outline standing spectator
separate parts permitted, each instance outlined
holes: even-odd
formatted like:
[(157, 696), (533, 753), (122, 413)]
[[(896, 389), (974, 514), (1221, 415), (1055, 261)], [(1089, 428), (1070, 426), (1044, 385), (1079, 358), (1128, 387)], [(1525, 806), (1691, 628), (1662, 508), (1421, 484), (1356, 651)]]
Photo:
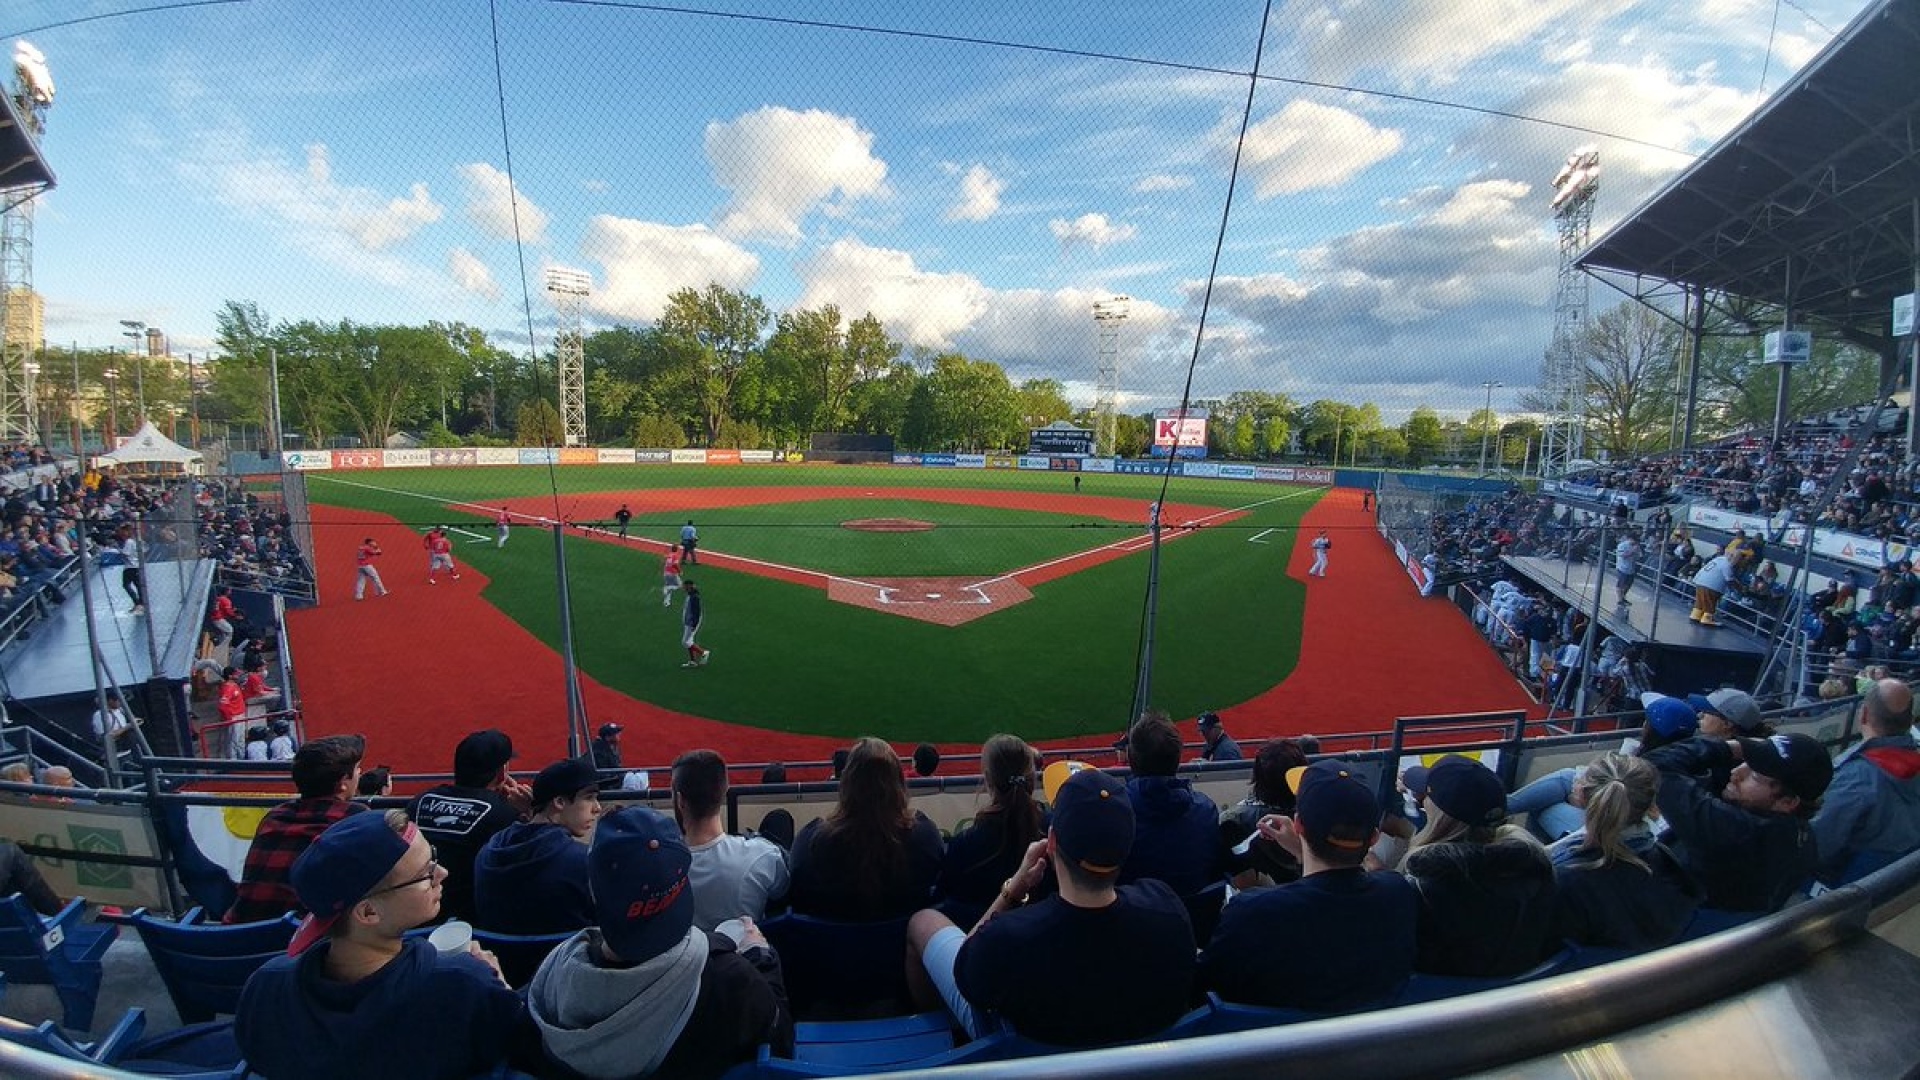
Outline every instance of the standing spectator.
[(1218, 830), (1218, 808), (1205, 794), (1195, 790), (1190, 780), (1176, 775), (1183, 750), (1180, 734), (1165, 713), (1154, 711), (1145, 716), (1129, 731), (1127, 753), (1133, 776), (1125, 785), (1136, 823), (1126, 864), (1121, 868), (1120, 883), (1128, 883), (1155, 877), (1183, 896), (1192, 895), (1223, 877), (1226, 861)]
[(899, 759), (887, 742), (869, 736), (855, 743), (840, 779), (838, 802), (830, 816), (810, 822), (795, 839), (791, 860), (792, 906), (797, 913), (853, 921), (877, 921), (904, 916), (926, 905), (944, 853), (944, 843), (934, 823), (910, 808)]
[(459, 580), (461, 576), (455, 565), (452, 554), (452, 545), (444, 526), (436, 526), (423, 538), (423, 547), (429, 555), (428, 573), (430, 586), (437, 584), (436, 573), (441, 570), (448, 571), (453, 580)]
[(568, 759), (547, 766), (537, 775), (531, 788), (532, 814), (528, 821), (512, 823), (488, 839), (475, 857), (473, 873), (475, 924), (498, 933), (525, 935), (569, 933), (592, 924), (595, 912), (587, 888), (587, 848), (602, 813), (596, 770), (588, 760)]
[(1363, 865), (1383, 815), (1371, 787), (1333, 760), (1290, 769), (1287, 783), (1297, 789), (1293, 815), (1269, 815), (1259, 820), (1259, 834), (1294, 856), (1303, 870), (1298, 882), (1244, 893), (1224, 909), (1219, 926), (1198, 960), (1200, 984), (1230, 1001), (1263, 1006), (1335, 1011), (1387, 1003), (1407, 981), (1414, 964), (1418, 895), (1408, 879), (1391, 871), (1367, 871)]
[(624, 502), (615, 513), (614, 518), (618, 527), (618, 536), (625, 539), (628, 534), (628, 529), (632, 516), (632, 512)]
[(533, 1040), (524, 1000), (508, 988), (492, 955), (471, 943), (466, 954), (441, 955), (425, 937), (407, 938), (406, 931), (432, 922), (439, 913), (445, 869), (436, 861), (433, 848), (401, 810), (353, 815), (326, 829), (294, 864), (291, 877), (301, 905), (310, 912), (283, 956), (267, 962), (248, 980), (237, 1008), (233, 1033), (251, 1069), (276, 1080), (334, 1080), (341, 1077), (401, 1077), (448, 1080), (486, 1074)]
[(299, 797), (274, 807), (263, 816), (249, 847), (235, 900), (223, 920), (232, 923), (271, 919), (302, 908), (288, 875), (296, 859), (332, 824), (367, 807), (351, 800), (358, 791), (365, 741), (358, 735), (336, 735), (311, 740), (293, 755), (292, 776)]
[[(1818, 861), (1810, 820), (1832, 777), (1833, 766), (1820, 742), (1800, 732), (1759, 739), (1718, 740), (1699, 737), (1653, 750), (1646, 758), (1662, 774), (1656, 803), (1674, 839), (1682, 862), (1703, 886), (1705, 905), (1730, 912), (1774, 912), (1813, 874)], [(1733, 763), (1730, 780), (1719, 797), (1696, 777), (1726, 763)]]
[(756, 920), (764, 917), (769, 903), (784, 898), (791, 884), (784, 850), (772, 840), (727, 834), (723, 817), (728, 786), (726, 761), (716, 751), (701, 749), (684, 752), (672, 765), (672, 812), (692, 855), (689, 876), (694, 895), (694, 924), (704, 930), (712, 930), (728, 920), (743, 917)]
[(1820, 860), (1816, 877), (1821, 886), (1836, 887), (1854, 881), (1920, 847), (1920, 749), (1912, 735), (1913, 699), (1911, 688), (1898, 679), (1882, 679), (1870, 684), (1859, 707), (1862, 741), (1847, 749), (1836, 761), (1832, 780), (1812, 824)]
[(1244, 761), (1243, 753), (1235, 740), (1225, 732), (1218, 714), (1210, 711), (1201, 714), (1198, 718), (1198, 729), (1204, 745), (1200, 756), (1202, 760), (1213, 762)]
[(213, 644), (217, 646), (225, 643), (233, 637), (235, 621), (244, 621), (244, 615), (238, 611), (232, 600), (229, 587), (220, 586), (215, 589), (215, 599), (209, 618), (210, 624), (218, 635)]
[[(1028, 846), (1019, 867), (971, 930), (962, 930), (937, 910), (922, 910), (910, 921), (908, 976), (917, 1002), (929, 1008), (943, 1003), (960, 1027), (976, 1038), (991, 1030), (991, 1011), (1025, 1037), (1060, 1046), (1091, 1046), (1148, 1036), (1173, 1024), (1187, 1007), (1196, 963), (1191, 926), (1185, 907), (1163, 882), (1148, 880), (1121, 886), (1118, 880), (1135, 834), (1133, 809), (1120, 780), (1090, 767), (1070, 774), (1052, 797), (1054, 816), (1047, 837)], [(1050, 870), (1057, 887), (1053, 896), (1027, 903)]]
[(647, 808), (629, 806), (603, 819), (587, 856), (596, 919), (591, 926), (549, 953), (528, 989), (528, 1001), (548, 1057), (576, 1075), (595, 1078), (717, 1076), (738, 1064), (754, 1061), (763, 1044), (782, 1057), (792, 1053), (794, 1034), (779, 959), (758, 929), (748, 922), (738, 943), (724, 935), (706, 933), (695, 924), (696, 887), (690, 887), (691, 853), (672, 819)]
[(594, 766), (602, 770), (618, 770), (623, 768), (620, 744), (620, 738), (623, 728), (621, 724), (610, 722), (601, 725), (591, 746), (591, 754)]
[(234, 750), (232, 757), (243, 757), (247, 733), (241, 724), (247, 714), (247, 704), (238, 669), (230, 665), (222, 669), (216, 708), (222, 719), (224, 732)]
[(1630, 531), (1618, 543), (1615, 548), (1616, 596), (1619, 607), (1631, 606), (1629, 595), (1643, 550), (1637, 535)]
[(131, 525), (122, 525), (118, 531), (119, 548), (123, 561), (121, 580), (123, 589), (134, 602), (130, 613), (136, 615), (145, 613), (146, 608), (141, 576), (141, 560), (144, 553)]
[(474, 921), (474, 862), (479, 851), (492, 836), (529, 816), (533, 792), (509, 774), (506, 767), (514, 755), (511, 738), (496, 728), (470, 733), (457, 745), (453, 765), (454, 783), (439, 785), (415, 797), (408, 808), (446, 872), (441, 912), (442, 916)]
[(693, 521), (689, 519), (680, 531), (680, 545), (685, 563), (692, 565), (697, 565), (699, 561), (697, 557), (698, 533)]
[(981, 747), (982, 787), (990, 803), (975, 813), (968, 827), (955, 832), (947, 843), (936, 888), (940, 911), (957, 925), (972, 926), (992, 902), (1002, 884), (1017, 871), (1028, 847), (1045, 836), (1049, 818), (1037, 799), (1035, 771), (1038, 755), (1022, 740), (1010, 734), (996, 734)]
[(682, 619), (683, 631), (682, 642), (689, 659), (681, 665), (684, 669), (703, 666), (710, 660), (711, 650), (697, 644), (696, 639), (703, 617), (703, 600), (697, 585), (689, 580), (684, 586), (686, 597)]
[(356, 575), (354, 589), (354, 598), (357, 602), (363, 598), (365, 589), (368, 583), (372, 584), (376, 596), (386, 596), (387, 592), (375, 564), (382, 552), (376, 541), (371, 537), (367, 537), (359, 547), (356, 556)]

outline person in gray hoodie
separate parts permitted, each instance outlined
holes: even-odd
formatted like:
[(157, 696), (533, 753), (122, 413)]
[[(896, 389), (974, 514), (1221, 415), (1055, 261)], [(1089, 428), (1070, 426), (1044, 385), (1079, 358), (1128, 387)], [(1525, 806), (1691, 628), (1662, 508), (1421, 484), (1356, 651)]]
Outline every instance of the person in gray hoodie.
[(541, 770), (532, 786), (532, 816), (529, 821), (512, 824), (489, 838), (474, 859), (474, 924), (494, 933), (525, 935), (572, 933), (595, 922), (587, 881), (587, 844), (602, 813), (596, 770), (590, 759), (584, 757), (560, 761)]
[(656, 1076), (717, 1077), (738, 1063), (755, 1060), (760, 1045), (769, 1044), (775, 1055), (792, 1055), (794, 1032), (778, 956), (750, 921), (743, 920), (740, 939), (694, 927), (694, 902), (688, 876), (692, 856), (675, 821), (643, 806), (614, 810), (599, 821), (587, 860), (596, 922), (547, 955), (528, 990), (528, 1004), (554, 1074), (602, 1080)]

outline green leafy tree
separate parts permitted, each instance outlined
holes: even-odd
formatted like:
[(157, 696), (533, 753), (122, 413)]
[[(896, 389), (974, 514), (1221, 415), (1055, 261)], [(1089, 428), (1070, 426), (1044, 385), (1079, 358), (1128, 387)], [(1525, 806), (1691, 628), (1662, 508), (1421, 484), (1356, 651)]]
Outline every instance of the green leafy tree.
[(634, 423), (631, 434), (632, 442), (637, 448), (676, 449), (687, 446), (686, 431), (680, 422), (670, 417), (655, 413), (640, 416)]
[(772, 315), (762, 299), (711, 283), (702, 292), (684, 288), (670, 295), (657, 328), (678, 364), (686, 369), (698, 403), (708, 445), (718, 437), (722, 423), (733, 416), (737, 389), (748, 369), (761, 362), (761, 340)]
[(544, 398), (529, 400), (518, 409), (515, 420), (515, 432), (519, 445), (556, 447), (564, 443), (563, 425), (556, 406)]
[(1028, 430), (1043, 427), (1056, 421), (1069, 419), (1074, 413), (1066, 399), (1064, 383), (1045, 377), (1025, 380), (1016, 391), (1017, 404), (1021, 425)]
[(1444, 436), (1441, 422), (1435, 410), (1427, 406), (1420, 406), (1414, 410), (1400, 430), (1406, 449), (1405, 458), (1410, 465), (1423, 465), (1435, 460), (1442, 448)]

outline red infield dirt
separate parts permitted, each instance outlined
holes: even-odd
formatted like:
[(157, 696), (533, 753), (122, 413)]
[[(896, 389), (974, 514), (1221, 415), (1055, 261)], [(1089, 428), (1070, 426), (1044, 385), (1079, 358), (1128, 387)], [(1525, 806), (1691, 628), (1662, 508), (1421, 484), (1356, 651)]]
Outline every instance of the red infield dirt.
[[(317, 504), (313, 508), (321, 605), (288, 615), (309, 736), (356, 731), (369, 735), (368, 763), (390, 764), (402, 772), (448, 770), (454, 744), (468, 731), (497, 726), (515, 739), (518, 770), (533, 770), (564, 755), (566, 717), (560, 656), (478, 595), (486, 580), (470, 568), (428, 587), (418, 534), (387, 516)], [(1461, 612), (1441, 600), (1421, 599), (1351, 491), (1335, 491), (1308, 512), (1303, 529), (1329, 528), (1337, 539), (1327, 579), (1306, 577), (1312, 551), (1298, 544), (1287, 571), (1308, 587), (1299, 666), (1281, 685), (1222, 713), (1229, 731), (1241, 738), (1385, 729), (1393, 716), (1526, 708), (1530, 702)], [(658, 769), (688, 747), (712, 747), (733, 761), (824, 761), (843, 740), (765, 730), (678, 713), (613, 691), (581, 673), (582, 691), (593, 723), (621, 722), (626, 761)], [(847, 497), (858, 489), (781, 487), (632, 492), (625, 498), (637, 513)], [(889, 489), (885, 498), (1057, 511), (1058, 497), (1036, 493)], [(351, 596), (354, 549), (370, 534), (389, 551), (379, 567), (392, 595), (356, 603)], [(1014, 575), (1020, 590), (1128, 552), (1116, 546)], [(828, 577), (702, 552), (705, 560), (824, 589)], [(1080, 512), (1128, 522), (1139, 517), (1139, 501), (1088, 496), (1073, 503)], [(1216, 508), (1169, 505), (1165, 519), (1177, 525), (1221, 513)], [(531, 499), (507, 501), (508, 509), (532, 519), (550, 515), (553, 504)], [(578, 520), (608, 516), (622, 497), (610, 495), (605, 510), (571, 511)], [(1108, 739), (1089, 735), (1044, 746), (1102, 746)], [(941, 583), (920, 583), (920, 601)], [(459, 643), (447, 643), (448, 627), (459, 627)], [(951, 752), (974, 752), (975, 746), (948, 746)]]

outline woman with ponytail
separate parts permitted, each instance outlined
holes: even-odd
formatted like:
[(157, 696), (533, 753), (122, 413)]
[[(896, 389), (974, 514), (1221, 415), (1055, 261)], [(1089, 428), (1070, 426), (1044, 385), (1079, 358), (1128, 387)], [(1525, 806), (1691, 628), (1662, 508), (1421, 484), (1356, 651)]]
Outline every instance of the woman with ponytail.
[[(936, 888), (939, 910), (960, 927), (971, 926), (992, 903), (1004, 884), (1019, 867), (1029, 845), (1047, 834), (1048, 818), (1035, 798), (1037, 754), (1021, 738), (1008, 734), (997, 734), (982, 746), (982, 791), (990, 802), (975, 815), (970, 825), (959, 830), (950, 838)], [(1051, 878), (1042, 888), (1051, 890)]]
[(1702, 891), (1673, 855), (1653, 834), (1647, 821), (1659, 783), (1659, 771), (1645, 759), (1609, 752), (1584, 768), (1574, 782), (1585, 808), (1585, 826), (1550, 847), (1556, 877), (1556, 930), (1562, 938), (1582, 945), (1639, 951), (1671, 944), (1684, 930), (1701, 902)]

